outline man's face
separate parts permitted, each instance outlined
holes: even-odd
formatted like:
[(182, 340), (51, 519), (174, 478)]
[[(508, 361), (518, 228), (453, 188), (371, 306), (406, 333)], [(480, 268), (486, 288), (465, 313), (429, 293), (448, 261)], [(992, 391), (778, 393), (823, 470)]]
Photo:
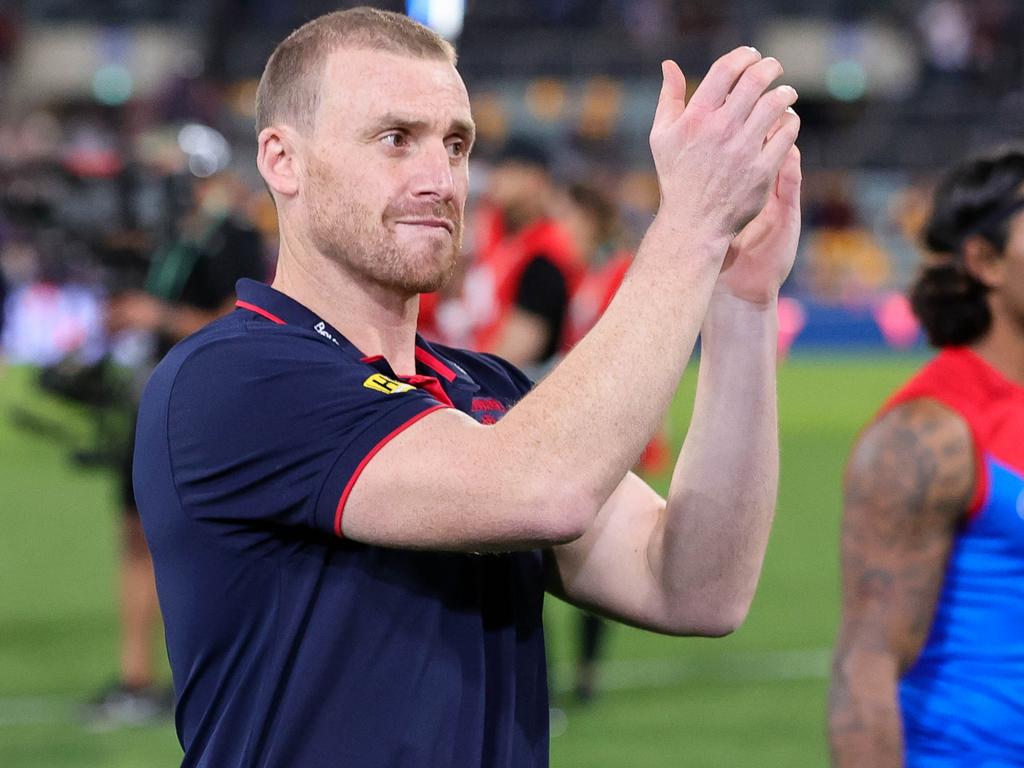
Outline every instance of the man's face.
[(468, 154), (474, 137), (468, 95), (459, 75), (450, 63), (365, 50), (338, 50), (328, 58), (321, 86), (321, 102), (312, 135), (302, 156), (306, 175), (300, 192), (308, 217), (309, 235), (317, 249), (344, 267), (358, 280), (408, 294), (438, 290), (450, 276), (461, 247), (463, 215), (468, 186)]

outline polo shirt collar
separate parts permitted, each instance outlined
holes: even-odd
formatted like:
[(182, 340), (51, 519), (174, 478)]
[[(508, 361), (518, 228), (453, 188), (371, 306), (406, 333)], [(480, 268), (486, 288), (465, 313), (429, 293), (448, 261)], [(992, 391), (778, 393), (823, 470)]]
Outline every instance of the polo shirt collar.
[[(380, 356), (367, 357), (336, 329), (312, 311), (292, 298), (268, 285), (251, 279), (243, 278), (236, 283), (236, 306), (252, 311), (277, 324), (294, 326), (310, 330), (362, 362), (373, 364), (380, 362), (386, 363)], [(417, 333), (415, 355), (418, 368), (426, 368), (428, 373), (444, 383), (444, 388), (455, 388), (468, 394), (480, 388), (461, 367), (445, 357)]]
[(288, 296), (265, 284), (251, 279), (243, 278), (236, 283), (236, 306), (252, 311), (277, 324), (294, 326), (310, 330), (346, 352), (359, 356), (359, 352), (354, 345), (328, 323), (306, 307)]
[(480, 388), (457, 363), (445, 357), (422, 337), (419, 333), (417, 333), (415, 355), (418, 366), (425, 367), (440, 379), (445, 382), (446, 386), (475, 391)]

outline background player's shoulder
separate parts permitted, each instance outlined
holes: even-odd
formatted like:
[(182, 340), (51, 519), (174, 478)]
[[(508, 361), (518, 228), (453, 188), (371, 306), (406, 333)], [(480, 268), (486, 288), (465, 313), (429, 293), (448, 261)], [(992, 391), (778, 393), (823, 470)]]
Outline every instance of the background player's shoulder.
[(986, 401), (986, 394), (991, 387), (991, 372), (988, 366), (974, 353), (964, 348), (944, 348), (921, 368), (890, 397), (880, 411), (881, 415), (901, 404), (920, 399), (929, 399), (937, 401), (962, 414), (971, 414)]

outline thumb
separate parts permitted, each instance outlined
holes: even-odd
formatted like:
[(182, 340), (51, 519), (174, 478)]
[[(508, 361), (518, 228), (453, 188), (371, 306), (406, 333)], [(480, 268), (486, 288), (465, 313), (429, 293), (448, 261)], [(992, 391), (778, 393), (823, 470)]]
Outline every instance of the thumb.
[(655, 116), (655, 123), (662, 122), (672, 122), (682, 114), (686, 105), (686, 78), (677, 63), (666, 59), (662, 64), (663, 81)]

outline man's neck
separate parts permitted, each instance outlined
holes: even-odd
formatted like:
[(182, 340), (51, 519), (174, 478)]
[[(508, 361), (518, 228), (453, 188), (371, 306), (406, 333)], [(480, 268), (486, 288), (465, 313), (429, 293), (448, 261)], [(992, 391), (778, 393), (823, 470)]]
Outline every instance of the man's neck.
[(993, 317), (992, 329), (981, 339), (971, 346), (974, 351), (1008, 379), (1024, 387), (1024, 333), (1018, 325)]
[(398, 376), (415, 374), (415, 339), (418, 310), (418, 296), (406, 297), (378, 285), (358, 280), (342, 266), (321, 255), (305, 253), (299, 258), (292, 254), (282, 241), (277, 270), (272, 287), (299, 302), (330, 324), (366, 356), (384, 356)]

